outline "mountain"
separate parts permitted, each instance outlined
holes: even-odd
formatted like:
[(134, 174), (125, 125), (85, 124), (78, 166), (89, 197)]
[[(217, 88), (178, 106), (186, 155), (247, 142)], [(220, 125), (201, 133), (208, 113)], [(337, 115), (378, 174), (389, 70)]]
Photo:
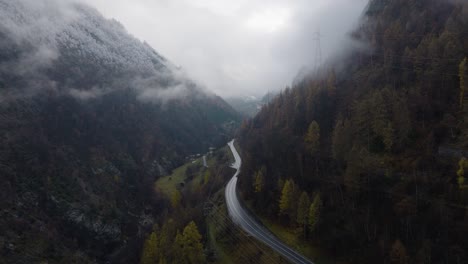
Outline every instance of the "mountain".
[(468, 202), (466, 179), (468, 140), (468, 99), (466, 91), (468, 36), (468, 5), (466, 1), (413, 0), (370, 0), (358, 28), (351, 34), (359, 47), (326, 68), (316, 77), (296, 81), (293, 89), (287, 89), (268, 104), (252, 119), (242, 125), (239, 138), (243, 159), (243, 171), (239, 183), (244, 198), (251, 201), (256, 213), (294, 231), (292, 236), (302, 244), (317, 247), (336, 262), (345, 263), (451, 263), (464, 262), (468, 257)]
[(260, 111), (262, 107), (275, 97), (277, 94), (270, 92), (266, 94), (261, 98), (258, 98), (254, 96), (248, 96), (230, 97), (225, 99), (227, 103), (231, 105), (236, 111), (242, 114), (247, 117), (253, 117)]
[(33, 263), (45, 261), (56, 263), (134, 262), (138, 258), (144, 229), (150, 227), (168, 202), (154, 191), (153, 183), (160, 176), (165, 175), (185, 161), (185, 157), (225, 143), (232, 135), (240, 120), (240, 115), (219, 97), (200, 88), (182, 73), (170, 62), (147, 45), (134, 38), (116, 20), (108, 20), (92, 8), (72, 1), (40, 0), (0, 0), (0, 179), (2, 183), (0, 190), (0, 263)]

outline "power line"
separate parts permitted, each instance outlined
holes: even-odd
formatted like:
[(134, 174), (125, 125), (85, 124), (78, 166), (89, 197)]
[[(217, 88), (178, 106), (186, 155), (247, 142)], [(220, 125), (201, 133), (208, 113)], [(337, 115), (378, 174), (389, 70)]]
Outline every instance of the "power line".
[(313, 39), (316, 43), (315, 58), (314, 70), (316, 74), (318, 72), (321, 66), (322, 62), (322, 55), (321, 42), (321, 38), (322, 36), (319, 30), (313, 34)]

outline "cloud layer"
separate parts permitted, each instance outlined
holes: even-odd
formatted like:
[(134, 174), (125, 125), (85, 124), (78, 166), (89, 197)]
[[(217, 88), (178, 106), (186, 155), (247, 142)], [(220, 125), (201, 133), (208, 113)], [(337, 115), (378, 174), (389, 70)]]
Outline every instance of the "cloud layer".
[(290, 84), (300, 69), (304, 67), (314, 67), (316, 55), (316, 42), (314, 32), (321, 31), (322, 56), (324, 61), (347, 48), (346, 34), (356, 26), (360, 15), (368, 0), (318, 0), (314, 1), (302, 0), (289, 1), (271, 0), (240, 0), (236, 1), (222, 0), (79, 0), (95, 7), (107, 17), (119, 20), (130, 32), (140, 39), (146, 41), (159, 52), (184, 69), (194, 79), (216, 93), (224, 96), (253, 94), (260, 95), (270, 90), (281, 89)]
[(132, 88), (142, 100), (163, 103), (178, 98), (187, 97), (189, 91), (195, 92), (196, 88), (185, 75), (150, 47), (127, 33), (120, 23), (114, 20), (106, 20), (94, 9), (80, 4), (76, 4), (76, 0), (17, 0), (13, 3), (8, 0), (0, 0), (0, 74), (0, 85), (7, 87), (0, 92), (0, 102), (34, 96), (42, 92), (50, 92), (69, 95), (82, 100), (93, 99), (117, 90)]

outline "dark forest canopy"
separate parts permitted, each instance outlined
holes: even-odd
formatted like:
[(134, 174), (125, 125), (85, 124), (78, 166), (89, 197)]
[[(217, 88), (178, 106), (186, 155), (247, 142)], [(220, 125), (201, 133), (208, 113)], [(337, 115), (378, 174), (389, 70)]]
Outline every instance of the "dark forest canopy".
[[(239, 182), (245, 198), (254, 200), (255, 208), (265, 216), (275, 218), (279, 215), (285, 226), (301, 226), (297, 219), (305, 214), (295, 202), (285, 211), (285, 204), (277, 203), (290, 191), (293, 201), (306, 200), (302, 192), (311, 197), (319, 195), (321, 202), (320, 210), (311, 208), (310, 217), (314, 222), (314, 228), (306, 227), (306, 242), (319, 245), (340, 259), (354, 263), (381, 263), (385, 260), (392, 263), (462, 263), (468, 258), (468, 190), (464, 176), (468, 151), (468, 120), (466, 84), (466, 58), (468, 54), (468, 4), (463, 1), (409, 0), (374, 0), (369, 3), (359, 28), (351, 35), (365, 47), (351, 52), (347, 57), (335, 62), (334, 66), (323, 69), (319, 77), (308, 78), (285, 90), (261, 110), (257, 117), (243, 123), (239, 136), (244, 158), (243, 173)], [(258, 178), (262, 180), (262, 189), (258, 189)], [(316, 220), (317, 211), (321, 212)]]

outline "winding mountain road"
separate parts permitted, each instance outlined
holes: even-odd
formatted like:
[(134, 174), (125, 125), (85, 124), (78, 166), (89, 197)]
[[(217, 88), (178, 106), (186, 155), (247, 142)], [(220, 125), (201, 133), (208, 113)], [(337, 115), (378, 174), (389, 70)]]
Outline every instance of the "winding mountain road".
[(236, 187), (239, 173), (240, 173), (241, 163), (241, 159), (234, 145), (234, 140), (228, 143), (236, 161), (230, 166), (236, 170), (236, 172), (232, 178), (227, 184), (225, 192), (226, 201), (229, 214), (234, 223), (241, 227), (246, 232), (272, 249), (293, 263), (304, 264), (304, 263), (311, 264), (315, 264), (283, 243), (263, 226), (257, 222), (254, 218), (249, 215), (239, 202), (236, 191)]

